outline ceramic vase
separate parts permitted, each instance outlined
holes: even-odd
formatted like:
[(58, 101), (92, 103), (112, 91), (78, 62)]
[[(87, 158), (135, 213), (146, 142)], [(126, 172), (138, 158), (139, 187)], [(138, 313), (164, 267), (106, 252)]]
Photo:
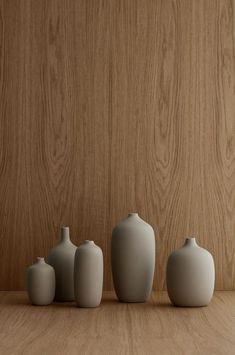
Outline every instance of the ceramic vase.
[(41, 305), (41, 306), (50, 304), (53, 301), (55, 293), (55, 273), (53, 268), (45, 262), (44, 258), (38, 257), (35, 264), (34, 264), (27, 269), (27, 289), (30, 302), (35, 305)]
[(55, 272), (56, 280), (56, 284), (55, 301), (74, 301), (74, 264), (75, 254), (77, 247), (71, 242), (69, 232), (69, 227), (61, 227), (61, 238), (60, 243), (49, 252), (48, 259), (48, 263), (54, 268)]
[(149, 297), (152, 287), (155, 264), (155, 237), (153, 229), (150, 225), (140, 218), (137, 213), (130, 213), (127, 218), (120, 222), (114, 229), (112, 235), (111, 252), (112, 272), (115, 291), (119, 301), (126, 302), (145, 302)]
[(195, 238), (187, 238), (183, 246), (179, 249), (173, 252), (169, 257), (167, 265), (167, 288), (169, 297), (173, 305), (188, 307), (196, 307), (208, 305), (213, 295), (215, 278), (215, 273), (213, 257), (208, 251), (198, 246), (196, 242)]
[(95, 307), (99, 306), (102, 297), (103, 281), (103, 254), (101, 249), (92, 241), (86, 240), (83, 244), (78, 247), (75, 255), (74, 278), (75, 299), (78, 306), (81, 307)]

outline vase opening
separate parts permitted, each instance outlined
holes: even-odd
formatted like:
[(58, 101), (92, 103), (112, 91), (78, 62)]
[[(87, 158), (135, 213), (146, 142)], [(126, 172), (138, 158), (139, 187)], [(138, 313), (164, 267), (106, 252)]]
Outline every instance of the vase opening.
[(90, 240), (85, 240), (84, 243), (87, 244), (94, 245), (95, 244), (94, 241)]
[(138, 213), (129, 213), (128, 216), (129, 217), (135, 216), (138, 217)]

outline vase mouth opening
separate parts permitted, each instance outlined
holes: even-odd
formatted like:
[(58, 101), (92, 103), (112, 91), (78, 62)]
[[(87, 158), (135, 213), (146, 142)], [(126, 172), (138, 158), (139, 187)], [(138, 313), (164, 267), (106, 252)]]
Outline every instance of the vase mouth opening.
[(134, 216), (138, 216), (138, 213), (136, 212), (131, 212), (133, 213), (129, 213), (128, 216), (129, 217)]
[(86, 240), (85, 239), (84, 244), (88, 244), (93, 245), (95, 244), (93, 240)]
[(196, 238), (194, 237), (187, 237), (185, 240), (185, 241), (184, 245), (189, 246), (198, 246), (197, 241), (196, 243)]

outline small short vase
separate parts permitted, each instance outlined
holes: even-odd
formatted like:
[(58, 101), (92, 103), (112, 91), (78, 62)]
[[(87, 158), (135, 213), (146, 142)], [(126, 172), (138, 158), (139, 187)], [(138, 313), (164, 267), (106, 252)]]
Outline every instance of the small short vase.
[(75, 254), (77, 247), (71, 242), (69, 232), (69, 227), (61, 227), (61, 238), (60, 243), (56, 246), (49, 252), (48, 259), (48, 263), (54, 268), (56, 277), (56, 284), (55, 301), (74, 301), (74, 264)]
[(36, 263), (31, 266), (27, 269), (27, 288), (29, 299), (32, 304), (37, 305), (43, 306), (52, 303), (54, 298), (55, 292), (55, 273), (53, 268), (45, 262), (44, 258), (38, 256)]
[(86, 240), (85, 242), (78, 247), (75, 255), (74, 278), (75, 299), (77, 306), (82, 307), (95, 307), (99, 306), (102, 297), (103, 281), (103, 254), (101, 248), (96, 245), (93, 241)]
[(152, 288), (155, 265), (155, 237), (153, 228), (149, 224), (139, 217), (138, 213), (130, 213), (127, 218), (120, 222), (114, 229), (112, 235), (111, 252), (112, 270), (115, 292), (120, 302), (145, 302), (149, 297)]
[(199, 307), (208, 305), (212, 298), (214, 290), (215, 276), (215, 271), (213, 257), (208, 251), (198, 246), (196, 242), (195, 238), (187, 238), (183, 246), (179, 249), (173, 252), (169, 257), (167, 265), (167, 289), (169, 297), (173, 305), (185, 307)]

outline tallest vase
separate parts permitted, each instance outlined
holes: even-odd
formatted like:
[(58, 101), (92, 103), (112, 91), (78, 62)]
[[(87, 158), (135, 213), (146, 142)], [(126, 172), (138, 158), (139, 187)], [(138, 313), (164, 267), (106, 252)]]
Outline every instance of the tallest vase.
[(112, 263), (112, 271), (115, 291), (119, 300), (123, 302), (145, 302), (149, 297), (152, 287), (155, 264), (155, 238), (153, 229), (150, 225), (140, 218), (137, 213), (130, 213), (127, 218), (120, 222), (114, 229), (112, 235), (111, 255)]

